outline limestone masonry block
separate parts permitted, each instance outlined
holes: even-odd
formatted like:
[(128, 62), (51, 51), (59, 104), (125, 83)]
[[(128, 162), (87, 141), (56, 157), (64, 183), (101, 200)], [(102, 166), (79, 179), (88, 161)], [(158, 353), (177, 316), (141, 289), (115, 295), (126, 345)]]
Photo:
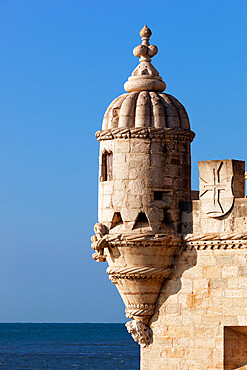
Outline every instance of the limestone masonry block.
[[(229, 347), (224, 345), (224, 329), (235, 326), (241, 329), (247, 327), (247, 314), (246, 305), (247, 299), (245, 295), (247, 284), (247, 263), (245, 250), (207, 250), (187, 251), (180, 254), (177, 266), (183, 266), (183, 270), (175, 268), (170, 280), (163, 287), (158, 303), (160, 308), (153, 318), (151, 326), (155, 334), (156, 328), (167, 333), (167, 337), (172, 343), (170, 352), (163, 352), (163, 337), (157, 334), (155, 342), (146, 349), (142, 349), (142, 369), (156, 369), (161, 368), (174, 369), (174, 358), (177, 369), (193, 368), (198, 369), (225, 369), (223, 363), (225, 358), (231, 357), (228, 352), (235, 342)], [(244, 263), (243, 270), (243, 276), (239, 276), (239, 269), (238, 262)], [(181, 356), (177, 351), (178, 347), (185, 350), (185, 356)], [(196, 262), (190, 262), (190, 254), (196, 257)], [(156, 366), (152, 367), (153, 356), (155, 356)], [(241, 336), (237, 335), (237, 341), (241, 340)], [(179, 299), (179, 307), (175, 305)], [(159, 347), (160, 353), (155, 352)], [(239, 260), (235, 259), (237, 253)], [(188, 261), (186, 266), (184, 261)], [(172, 290), (167, 288), (171, 286)], [(189, 271), (193, 272), (188, 275)]]

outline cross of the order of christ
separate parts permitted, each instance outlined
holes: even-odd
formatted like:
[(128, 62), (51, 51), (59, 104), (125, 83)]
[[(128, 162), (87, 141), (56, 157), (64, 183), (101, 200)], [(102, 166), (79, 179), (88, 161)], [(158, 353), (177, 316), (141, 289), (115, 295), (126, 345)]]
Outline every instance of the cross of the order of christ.
[[(206, 171), (204, 176), (200, 178), (200, 199), (205, 202), (204, 208), (207, 214), (213, 217), (219, 217), (225, 214), (229, 210), (229, 206), (231, 206), (233, 197), (232, 190), (232, 180), (233, 176), (226, 176), (222, 178), (221, 172), (225, 172), (221, 170), (224, 165), (224, 162), (220, 160), (218, 165), (216, 164), (210, 168), (210, 171)], [(206, 176), (208, 179), (205, 180)]]

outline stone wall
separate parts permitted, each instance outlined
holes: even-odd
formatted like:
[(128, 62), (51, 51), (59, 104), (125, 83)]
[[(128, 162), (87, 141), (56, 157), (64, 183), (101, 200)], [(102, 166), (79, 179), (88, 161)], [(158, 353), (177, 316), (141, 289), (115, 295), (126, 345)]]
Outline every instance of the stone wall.
[(235, 198), (233, 207), (231, 211), (224, 216), (218, 219), (208, 217), (201, 209), (201, 201), (192, 201), (192, 213), (189, 208), (183, 210), (182, 218), (183, 222), (183, 229), (184, 233), (190, 232), (202, 234), (213, 233), (228, 233), (235, 232), (241, 234), (247, 232), (247, 198)]
[(161, 224), (164, 218), (164, 208), (167, 212), (167, 217), (172, 227), (176, 229), (180, 228), (180, 204), (181, 200), (190, 200), (190, 174), (191, 170), (190, 163), (190, 140), (186, 140), (183, 135), (176, 137), (165, 137), (158, 139), (145, 138), (105, 140), (100, 142), (100, 179), (102, 168), (102, 154), (107, 151), (113, 153), (113, 177), (112, 181), (99, 181), (99, 221), (107, 225), (110, 230), (114, 212), (120, 212), (126, 231), (132, 230), (135, 222), (140, 212), (145, 212), (150, 226), (150, 231), (157, 233), (166, 231), (166, 229), (161, 230)]
[[(212, 250), (208, 248), (199, 251), (192, 247), (176, 256), (174, 271), (170, 279), (165, 283), (156, 306), (156, 312), (151, 321), (151, 327), (153, 331), (153, 343), (148, 347), (142, 349), (141, 358), (141, 370), (169, 369), (173, 370), (226, 369), (236, 369), (236, 367), (224, 367), (224, 354), (229, 357), (229, 346), (236, 349), (241, 341), (241, 334), (236, 334), (234, 338), (228, 335), (227, 340), (227, 345), (224, 346), (224, 328), (230, 327), (247, 326), (247, 248), (240, 249)], [(235, 356), (243, 362), (238, 366), (247, 364), (247, 353), (242, 351), (241, 355)]]

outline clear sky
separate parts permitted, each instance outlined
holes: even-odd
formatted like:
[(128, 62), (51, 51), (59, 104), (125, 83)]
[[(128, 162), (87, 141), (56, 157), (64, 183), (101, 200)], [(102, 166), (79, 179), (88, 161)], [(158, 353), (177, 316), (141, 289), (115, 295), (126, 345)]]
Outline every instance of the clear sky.
[(153, 32), (151, 42), (159, 47), (159, 53), (152, 61), (167, 85), (167, 92), (175, 96), (186, 106), (193, 128), (197, 135), (192, 145), (193, 167), (193, 190), (198, 188), (197, 160), (233, 158), (247, 160), (247, 134), (246, 101), (247, 97), (246, 68), (247, 2), (243, 0), (165, 0), (143, 1), (90, 0), (0, 0), (0, 38), (1, 52), (0, 61), (1, 117), (0, 142), (0, 322), (125, 322), (124, 307), (115, 287), (109, 280), (105, 272), (106, 264), (94, 262), (91, 258), (90, 237), (93, 233), (93, 226), (97, 220), (97, 192), (98, 144), (94, 134), (101, 126), (103, 114), (110, 102), (124, 92), (123, 85), (139, 61), (132, 55), (132, 49), (140, 43), (139, 31), (146, 23)]

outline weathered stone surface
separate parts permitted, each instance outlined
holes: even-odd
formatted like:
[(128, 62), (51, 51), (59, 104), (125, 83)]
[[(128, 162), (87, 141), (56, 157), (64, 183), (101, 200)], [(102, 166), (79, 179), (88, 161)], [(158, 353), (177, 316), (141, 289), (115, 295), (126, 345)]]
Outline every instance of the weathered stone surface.
[(245, 164), (243, 161), (229, 160), (217, 160), (213, 161), (205, 161), (199, 162), (200, 182), (200, 191), (199, 198), (200, 196), (202, 211), (212, 217), (220, 217), (228, 213), (233, 205), (233, 197), (244, 197), (245, 177)]
[[(231, 250), (197, 250), (193, 249), (184, 252), (178, 256), (170, 279), (166, 281), (159, 298), (155, 315), (152, 320), (153, 342), (150, 346), (142, 350), (142, 369), (158, 369), (163, 367), (167, 369), (205, 369), (209, 368), (216, 369), (224, 369), (224, 357), (230, 359), (233, 353), (229, 348), (237, 348), (236, 344), (242, 340), (241, 335), (237, 335), (233, 341), (228, 339), (228, 345), (224, 344), (224, 328), (228, 330), (228, 327), (247, 328), (246, 293), (246, 285), (247, 275), (241, 276), (241, 270), (245, 271), (247, 265), (246, 250), (235, 249)], [(240, 350), (240, 355), (233, 355), (233, 363), (244, 358), (242, 365), (247, 364), (247, 359)], [(243, 257), (241, 266), (236, 256)], [(183, 350), (184, 356), (180, 354), (179, 350)]]
[(160, 87), (163, 82), (149, 60), (157, 51), (156, 47), (149, 45), (150, 30), (145, 26), (141, 32), (142, 44), (133, 50), (140, 58), (140, 64), (133, 73), (126, 86), (130, 94), (123, 94), (112, 102), (106, 111), (102, 129), (95, 134), (100, 142), (99, 169), (99, 222), (95, 226), (95, 234), (92, 238), (93, 258), (99, 262), (107, 260), (109, 278), (117, 287), (126, 307), (126, 317), (133, 320), (127, 324), (127, 329), (142, 346), (141, 365), (142, 370), (170, 369), (174, 370), (231, 369), (247, 365), (247, 200), (245, 196), (244, 161), (224, 160), (199, 162), (200, 178), (200, 192), (191, 190), (191, 167), (190, 144), (194, 137), (185, 109), (174, 97), (161, 93)]
[[(151, 139), (118, 139), (105, 141), (101, 142), (100, 151), (100, 157), (106, 150), (113, 152), (113, 168), (112, 181), (99, 181), (99, 207), (101, 210), (101, 217), (99, 221), (109, 226), (109, 217), (105, 218), (104, 215), (112, 206), (113, 212), (121, 211), (127, 207), (129, 211), (136, 209), (154, 214), (160, 214), (160, 209), (168, 207), (171, 211), (177, 209), (182, 200), (190, 199), (191, 195), (190, 184), (190, 151), (187, 155), (188, 159), (187, 164), (182, 166), (177, 163), (172, 163), (174, 156), (171, 148), (174, 143), (163, 138), (153, 142)], [(161, 193), (172, 189), (171, 201), (168, 204), (164, 199), (163, 202), (154, 201), (154, 192)], [(150, 216), (151, 222), (151, 227), (156, 234), (160, 230), (160, 216), (156, 219)], [(179, 157), (180, 148), (191, 150), (189, 146), (184, 147), (184, 141), (177, 141), (176, 154)], [(129, 225), (125, 224), (126, 227), (132, 227), (135, 220), (128, 218)], [(180, 219), (173, 219), (175, 228), (179, 227)], [(165, 151), (162, 149), (166, 147)]]

